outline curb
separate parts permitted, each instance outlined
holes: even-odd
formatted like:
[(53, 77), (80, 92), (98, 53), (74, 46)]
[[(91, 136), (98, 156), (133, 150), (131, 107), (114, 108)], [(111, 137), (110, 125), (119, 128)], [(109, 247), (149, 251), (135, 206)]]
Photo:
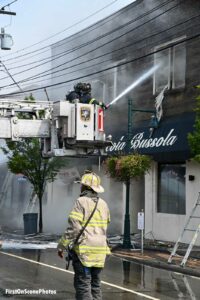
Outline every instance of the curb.
[(127, 255), (123, 254), (116, 253), (112, 253), (112, 255), (118, 257), (123, 258), (129, 261), (133, 261), (134, 262), (139, 263), (153, 267), (167, 270), (183, 274), (198, 277), (200, 277), (200, 271), (197, 271), (191, 268), (186, 268), (172, 264), (170, 264), (158, 261), (154, 261), (146, 260), (141, 258), (137, 258), (132, 256), (131, 257)]

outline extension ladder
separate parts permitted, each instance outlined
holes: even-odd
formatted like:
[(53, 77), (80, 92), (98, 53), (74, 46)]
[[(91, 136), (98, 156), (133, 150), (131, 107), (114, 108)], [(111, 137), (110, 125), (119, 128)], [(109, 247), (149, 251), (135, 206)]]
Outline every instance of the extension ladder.
[(187, 261), (191, 251), (197, 239), (198, 235), (200, 231), (200, 221), (196, 229), (188, 228), (188, 227), (191, 223), (192, 219), (200, 219), (200, 216), (194, 215), (198, 207), (199, 205), (200, 207), (200, 191), (196, 202), (197, 203), (195, 203), (190, 215), (189, 216), (178, 239), (174, 246), (174, 247), (168, 260), (168, 263), (171, 263), (174, 256), (175, 256), (179, 246), (179, 244), (182, 240), (185, 233), (190, 231), (195, 233), (194, 234), (188, 247), (184, 257), (180, 265), (184, 267)]

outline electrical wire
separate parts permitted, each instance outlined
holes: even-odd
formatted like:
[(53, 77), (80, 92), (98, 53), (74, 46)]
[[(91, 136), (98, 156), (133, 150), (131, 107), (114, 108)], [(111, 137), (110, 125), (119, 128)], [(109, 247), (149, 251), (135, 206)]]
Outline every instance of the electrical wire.
[(70, 73), (71, 73), (71, 72), (70, 71)]
[(0, 62), (3, 66), (5, 70), (14, 83), (19, 89), (22, 93), (23, 91), (19, 85), (15, 80), (12, 75), (11, 75), (9, 71), (6, 67), (3, 62), (0, 61)]
[[(72, 52), (70, 51), (75, 51), (80, 49), (81, 47), (88, 46), (88, 41), (86, 44), (82, 44), (82, 45), (71, 49), (63, 52), (61, 52), (54, 56), (51, 56), (41, 59), (37, 61), (30, 62), (26, 64), (18, 66), (11, 68), (9, 68), (9, 70), (23, 68), (21, 67), (29, 66), (30, 68), (30, 65), (35, 64), (35, 63), (44, 61), (48, 59), (51, 59), (45, 63), (47, 63), (52, 61), (52, 57), (53, 59), (57, 57), (58, 58), (63, 57), (59, 55), (61, 54), (62, 55), (69, 54)], [(96, 38), (95, 40), (90, 41), (92, 42), (96, 42)], [(120, 29), (118, 28), (114, 31), (118, 31)], [(113, 32), (113, 31), (109, 33), (107, 34), (112, 34)], [(17, 63), (19, 62), (15, 62), (14, 64)], [(7, 64), (8, 67), (10, 64)], [(12, 62), (11, 66), (13, 64), (13, 63)], [(23, 59), (22, 61), (24, 61)], [(38, 66), (40, 66), (39, 64)]]
[[(174, 0), (167, 1), (161, 5), (160, 4), (156, 7), (133, 20), (129, 21), (129, 22), (122, 25), (107, 33), (103, 36), (98, 37), (98, 39), (108, 36), (110, 34), (114, 34), (112, 33), (117, 32), (121, 29), (132, 23), (137, 21), (147, 15), (148, 15), (156, 10), (161, 8), (165, 5), (170, 3), (171, 2), (176, 1)], [(83, 47), (87, 46), (91, 43), (93, 43), (97, 41), (97, 39), (96, 38), (88, 42), (85, 43), (68, 50), (57, 54), (57, 55), (64, 54), (68, 54), (74, 51), (81, 49)], [(62, 45), (67, 43), (72, 40), (69, 40), (67, 39)], [(61, 46), (61, 45), (60, 43), (57, 48)], [(48, 57), (51, 59), (52, 59), (52, 56)], [(5, 59), (4, 64), (6, 61)], [(43, 59), (46, 60), (46, 59), (47, 58)], [(86, 32), (84, 35), (85, 36)], [(42, 59), (41, 61), (43, 61)]]
[[(87, 69), (93, 68), (99, 65), (101, 65), (110, 61), (110, 57), (109, 59), (103, 61), (97, 62), (99, 63), (92, 64), (86, 67), (75, 70), (56, 76), (53, 77), (53, 80), (54, 79), (68, 75), (74, 73), (80, 72)], [(110, 52), (106, 53), (103, 55), (95, 57), (90, 60), (95, 60), (109, 54), (113, 54), (114, 53), (132, 46), (134, 46), (139, 42), (141, 42), (141, 40), (139, 40), (118, 49), (113, 50)], [(164, 32), (168, 31), (174, 28), (174, 27), (184, 25), (182, 24), (187, 22), (186, 21), (177, 24), (169, 28), (154, 34), (145, 38), (145, 39), (149, 39)], [(80, 66), (81, 64), (88, 63), (88, 61), (85, 61), (80, 63), (63, 69), (55, 72), (54, 73), (63, 71), (67, 69), (69, 69), (75, 66)], [(41, 83), (41, 82), (49, 80), (50, 78), (42, 80), (34, 81), (32, 81), (36, 79), (25, 80), (20, 83), (23, 83), (31, 80), (33, 84), (37, 83)], [(195, 28), (196, 29), (197, 24), (194, 25), (189, 27), (187, 27), (187, 29), (191, 29)], [(185, 33), (185, 31), (184, 29), (180, 31), (177, 31), (177, 34), (181, 35), (179, 34)], [(143, 50), (143, 47), (139, 48), (134, 52), (138, 52)], [(4, 86), (1, 88), (7, 89), (12, 85), (6, 85), (8, 86)], [(158, 41), (161, 43), (165, 41), (165, 38), (164, 38)], [(148, 44), (149, 47), (153, 46), (155, 42), (151, 42), (153, 43)], [(52, 76), (52, 73), (48, 73), (50, 74), (44, 75), (47, 76)], [(118, 58), (113, 57), (113, 55), (112, 56), (114, 60)], [(200, 24), (200, 23), (198, 24), (199, 26)], [(132, 54), (134, 53), (132, 52), (131, 52)], [(198, 17), (200, 16), (199, 14)]]
[[(148, 20), (142, 24), (139, 25), (128, 31), (127, 31), (119, 36), (116, 37), (101, 45), (74, 58), (69, 60), (63, 64), (58, 65), (47, 70), (39, 73), (33, 76), (26, 78), (29, 79), (30, 79), (46, 73), (53, 70), (63, 66), (65, 64), (70, 63), (75, 60), (91, 53), (111, 43), (112, 42), (117, 40), (130, 33), (131, 33), (136, 30), (145, 25), (173, 9), (177, 7), (180, 3), (184, 1), (185, 0), (181, 0), (179, 3), (173, 6), (161, 13)], [(13, 76), (18, 75), (36, 68), (37, 67), (39, 67), (54, 60), (64, 56), (67, 54), (62, 54), (62, 55), (56, 58), (51, 59), (51, 60), (38, 65), (24, 70), (13, 74)], [(100, 36), (93, 40), (92, 39), (92, 43), (93, 43), (107, 36), (107, 35), (119, 30), (119, 26), (118, 28), (106, 34), (104, 34)], [(87, 43), (80, 47), (83, 47), (88, 46), (91, 42)], [(6, 77), (4, 77), (0, 79), (6, 79)], [(130, 25), (130, 21), (125, 24), (129, 23)], [(75, 50), (71, 51), (74, 52)], [(131, 22), (133, 22), (132, 19)]]
[(0, 10), (4, 10), (7, 6), (8, 7), (14, 3), (18, 1), (19, 0), (15, 0), (11, 2), (12, 3), (7, 4), (0, 8)]
[[(102, 55), (93, 58), (89, 61), (93, 60), (97, 60), (95, 59), (100, 58), (109, 54), (112, 54), (119, 51), (129, 47), (131, 46), (135, 46), (138, 43), (143, 41), (144, 40), (151, 39), (157, 35), (161, 35), (161, 34), (170, 30), (178, 26), (181, 26), (189, 21), (193, 20), (198, 17), (200, 16), (200, 15), (196, 15), (198, 16), (193, 16), (193, 17), (189, 19), (174, 25), (162, 31), (155, 33), (152, 35), (145, 37), (142, 39), (134, 42), (118, 49), (113, 50)], [(92, 67), (96, 67), (97, 65), (101, 65), (110, 61), (110, 59), (108, 59), (103, 61), (102, 61), (77, 70), (74, 70), (70, 72), (62, 74), (62, 75), (54, 76), (54, 79), (60, 77), (64, 76), (64, 75), (68, 75), (73, 73), (82, 71), (86, 69), (91, 69)], [(67, 69), (69, 69), (75, 66), (80, 66), (80, 64), (88, 63), (88, 61), (84, 61), (80, 63), (54, 72), (41, 76), (38, 77), (42, 78), (40, 77), (52, 76), (52, 73), (55, 73), (63, 71)], [(30, 79), (28, 80), (23, 80), (19, 82), (21, 83), (26, 82), (32, 80), (32, 81), (33, 83), (42, 82), (41, 80), (39, 81), (33, 81), (34, 79)], [(136, 48), (138, 49), (134, 52), (139, 52), (143, 50), (143, 47), (139, 48)], [(200, 24), (195, 24), (195, 25), (188, 27), (187, 25), (187, 28), (188, 30), (194, 27), (192, 26), (196, 26), (195, 27)], [(6, 86), (1, 87), (4, 88), (8, 88), (12, 86), (14, 84), (10, 84)], [(184, 29), (181, 31), (176, 32), (180, 35), (181, 33), (185, 33), (185, 31)], [(164, 38), (160, 40), (159, 43), (161, 43), (165, 41), (165, 38)], [(148, 44), (149, 48), (150, 47), (154, 45), (154, 41), (153, 43)], [(45, 81), (50, 79), (46, 79), (42, 81)], [(134, 53), (132, 52), (131, 52), (132, 54)]]
[[(88, 69), (88, 68), (91, 68), (92, 66), (86, 67), (86, 68), (82, 68), (81, 71), (82, 69)], [(61, 77), (61, 76), (64, 76), (65, 74), (63, 74), (59, 76), (53, 77), (56, 78), (56, 77)], [(65, 73), (67, 74), (75, 72), (75, 71), (72, 71), (72, 72)], [(104, 62), (101, 62), (97, 64), (100, 64)], [(187, 29), (190, 29), (191, 27), (190, 27), (189, 28), (187, 27)], [(47, 81), (47, 79), (42, 81)], [(195, 24), (196, 26), (197, 24)], [(76, 72), (78, 71), (76, 70)], [(41, 79), (40, 82), (41, 82)], [(32, 82), (35, 83), (35, 82)], [(105, 62), (105, 61), (104, 61)]]
[[(186, 21), (182, 22), (178, 24), (176, 24), (172, 27), (178, 26), (176, 25), (180, 25), (189, 21), (192, 19), (197, 17), (198, 16), (193, 16), (192, 18)], [(83, 68), (81, 70), (89, 68), (91, 68), (91, 66), (87, 66), (89, 67)], [(160, 34), (162, 32), (157, 32), (159, 33), (155, 33), (154, 35)], [(67, 74), (75, 72), (75, 71), (72, 71), (73, 72), (65, 73)], [(122, 49), (116, 49), (116, 51), (120, 50)], [(145, 37), (145, 39), (149, 38), (150, 37)], [(136, 41), (136, 43), (139, 42), (141, 41)], [(100, 57), (96, 57), (95, 59), (99, 58)], [(100, 64), (104, 62), (99, 62), (101, 63), (97, 63)], [(167, 29), (165, 30), (167, 30), (171, 29), (169, 28)], [(130, 46), (132, 45), (128, 45), (126, 47)], [(63, 73), (63, 75), (61, 75), (61, 76), (65, 75)], [(67, 67), (69, 68), (73, 67), (71, 66), (72, 67)], [(61, 71), (60, 69), (59, 72)], [(60, 77), (60, 76), (56, 76), (59, 77)], [(104, 55), (106, 55), (105, 53)], [(93, 64), (92, 66), (94, 66)], [(76, 71), (76, 73), (77, 71), (76, 69)]]
[[(91, 83), (96, 80), (100, 80), (98, 79), (103, 78), (105, 79), (105, 75), (103, 74), (101, 75), (96, 76), (98, 77), (91, 77), (89, 78)], [(48, 90), (51, 90), (49, 91), (60, 89), (60, 84), (59, 86), (49, 87)], [(199, 80), (197, 80), (193, 82), (190, 82), (190, 86), (195, 86), (199, 84)], [(68, 88), (70, 92), (71, 86), (72, 88), (71, 84), (67, 84), (67, 86), (65, 82), (61, 85), (65, 85), (65, 89), (67, 89)], [(154, 58), (150, 60), (148, 60), (148, 66), (153, 63), (154, 63)], [(106, 72), (106, 76), (111, 75), (115, 73), (115, 71), (111, 71), (113, 72)], [(147, 62), (145, 62), (141, 64), (141, 61), (140, 63), (140, 67), (143, 66), (147, 67)], [(122, 66), (120, 69), (120, 71), (122, 71), (126, 69), (126, 66)], [(24, 91), (24, 94), (26, 94), (26, 91)], [(24, 89), (25, 90), (26, 86)], [(105, 99), (104, 100), (105, 102)]]
[[(169, 28), (151, 35), (139, 40), (135, 41), (134, 42), (122, 47), (103, 54), (92, 58), (91, 57), (90, 62), (99, 58), (101, 58), (107, 55), (112, 54), (113, 56), (113, 53), (120, 51), (135, 45), (147, 39), (154, 37), (172, 29), (177, 26), (180, 26), (186, 23), (192, 19), (189, 19), (189, 20), (182, 22), (173, 26)], [(44, 77), (49, 76), (49, 75), (52, 76), (52, 74), (59, 73), (68, 69), (70, 69), (74, 67), (79, 66), (83, 64), (88, 63), (88, 60), (86, 60), (79, 63), (69, 66), (53, 72), (51, 72), (48, 74), (43, 75), (35, 77), (36, 78), (25, 79), (18, 82), (21, 82), (28, 81)], [(93, 67), (100, 64), (101, 62), (85, 67), (88, 68)], [(64, 74), (70, 74), (74, 72), (82, 71), (84, 69), (80, 69)], [(143, 49), (143, 47), (138, 49), (134, 52), (137, 52)], [(110, 61), (110, 59), (104, 61), (102, 63)], [(185, 30), (182, 30), (179, 34), (183, 32), (184, 34)], [(150, 46), (155, 44), (153, 43), (152, 43), (148, 45)], [(160, 42), (161, 42), (166, 39), (164, 37), (163, 40), (159, 41)], [(186, 28), (188, 29), (192, 27), (193, 29), (193, 26)], [(200, 16), (200, 15), (196, 16), (195, 17), (195, 18)]]
[[(120, 30), (129, 25), (150, 14), (155, 11), (172, 2), (176, 1), (178, 0), (167, 0), (167, 1), (161, 4), (160, 4), (152, 9), (150, 11), (146, 12), (135, 19), (132, 19), (128, 22), (114, 29), (108, 33), (106, 33), (106, 36)], [(4, 60), (3, 61), (5, 62), (19, 58), (23, 57), (27, 55), (31, 54), (49, 47), (55, 45), (55, 43), (35, 50), (24, 54), (10, 59)], [(77, 36), (74, 36), (74, 35), (70, 37), (63, 43), (61, 43), (57, 46), (56, 46), (57, 48), (72, 41), (77, 39)], [(80, 36), (84, 36), (89, 33), (87, 29), (87, 27), (83, 34), (83, 35)], [(77, 50), (72, 48), (73, 49), (71, 49), (67, 51), (75, 50)], [(98, 27), (91, 30), (94, 30), (100, 27), (100, 26)], [(94, 26), (93, 25), (88, 28), (89, 29)], [(82, 45), (81, 45), (77, 47), (82, 47)], [(92, 43), (94, 41), (92, 40), (91, 40)], [(180, 1), (182, 2), (184, 0)], [(101, 24), (100, 24), (101, 26), (103, 25)], [(96, 40), (96, 39), (94, 40), (95, 42)], [(77, 48), (76, 46), (75, 48)], [(85, 46), (85, 43), (84, 44)]]
[[(87, 44), (83, 44), (79, 46), (77, 47), (79, 48), (73, 48), (69, 50), (61, 52), (54, 56), (50, 56), (46, 58), (41, 59), (37, 61), (32, 62), (22, 65), (10, 68), (9, 69), (9, 70), (18, 69), (27, 66), (29, 66), (38, 62), (41, 62), (45, 60), (50, 59), (49, 61), (45, 62), (46, 63), (53, 61), (51, 60), (53, 59), (62, 57), (62, 56), (58, 56), (63, 54), (64, 57), (65, 54), (69, 54), (72, 52), (70, 51), (75, 51), (81, 49), (81, 47), (89, 46), (88, 45), (88, 41)], [(113, 32), (113, 30), (107, 33), (106, 36), (112, 34), (116, 31), (118, 31), (122, 28), (117, 27)], [(143, 15), (135, 19), (134, 22), (138, 21), (139, 19), (140, 18), (146, 16), (146, 14)], [(129, 22), (125, 24), (124, 23), (123, 28), (128, 25), (130, 24)], [(92, 43), (97, 41), (96, 39), (89, 42), (91, 42)], [(98, 38), (104, 38), (105, 36), (101, 36)], [(149, 14), (153, 11), (148, 11), (148, 15)], [(160, 9), (160, 7), (156, 7), (156, 9)], [(152, 10), (155, 11), (155, 8)], [(183, 21), (182, 25), (184, 23)], [(30, 69), (29, 67), (28, 71)], [(132, 20), (131, 23), (133, 22)], [(16, 75), (18, 74), (13, 74)], [(137, 27), (136, 29), (138, 29)], [(39, 64), (38, 66), (40, 66)], [(163, 7), (163, 4), (162, 5)], [(69, 51), (71, 52), (68, 52)], [(8, 64), (7, 65), (8, 67)], [(34, 67), (35, 69), (35, 66)]]
[[(146, 54), (136, 58), (129, 60), (128, 61), (119, 63), (117, 66), (118, 67), (134, 62), (147, 57), (154, 54), (170, 48), (173, 46), (174, 46), (178, 45), (187, 41), (191, 41), (192, 40), (200, 37), (200, 33), (197, 34), (189, 37), (188, 37), (180, 41), (175, 42), (173, 45), (171, 45), (164, 47), (161, 49), (154, 51), (152, 51)], [(53, 84), (40, 87), (27, 90), (26, 89), (26, 93), (29, 92), (37, 91), (46, 88), (57, 86), (71, 82), (78, 80), (98, 74), (105, 72), (112, 69), (116, 68), (116, 66), (111, 66), (98, 71), (94, 72), (84, 75), (68, 80), (66, 80), (62, 82), (55, 83)], [(1, 98), (9, 96), (21, 94), (21, 92), (14, 92), (12, 93), (4, 94), (0, 95)]]
[[(60, 31), (50, 36), (49, 37), (39, 41), (39, 42), (32, 44), (13, 53), (12, 54), (21, 52), (25, 50), (40, 44), (51, 39), (52, 38), (59, 35), (60, 34), (78, 25), (92, 17), (104, 10), (118, 1), (119, 0), (115, 0), (113, 1), (102, 8), (98, 10), (86, 17), (75, 23)], [(11, 3), (13, 3), (19, 0), (16, 0)], [(5, 7), (9, 5), (4, 6)]]

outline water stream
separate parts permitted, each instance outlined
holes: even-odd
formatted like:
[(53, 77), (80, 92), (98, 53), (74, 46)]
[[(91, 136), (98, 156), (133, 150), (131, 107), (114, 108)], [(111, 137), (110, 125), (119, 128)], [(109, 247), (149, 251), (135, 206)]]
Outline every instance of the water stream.
[(146, 79), (150, 77), (160, 66), (161, 65), (156, 65), (154, 66), (150, 69), (147, 71), (142, 75), (135, 81), (129, 86), (121, 93), (106, 106), (109, 107), (114, 104), (120, 99), (128, 93), (133, 89), (136, 87)]

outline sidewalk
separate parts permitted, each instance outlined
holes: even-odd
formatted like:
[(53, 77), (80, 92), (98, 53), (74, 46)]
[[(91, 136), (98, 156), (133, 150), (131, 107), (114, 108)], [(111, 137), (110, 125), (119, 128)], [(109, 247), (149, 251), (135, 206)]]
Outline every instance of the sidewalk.
[(144, 254), (141, 254), (141, 250), (137, 249), (126, 250), (119, 247), (114, 248), (111, 253), (115, 256), (132, 261), (140, 263), (154, 267), (169, 270), (180, 273), (193, 276), (200, 277), (200, 258), (193, 258), (189, 257), (189, 258), (185, 266), (186, 267), (181, 267), (180, 264), (182, 260), (183, 256), (179, 255), (175, 256), (171, 264), (168, 264), (168, 259), (170, 255), (170, 251), (165, 248), (166, 249), (152, 250), (144, 250)]

